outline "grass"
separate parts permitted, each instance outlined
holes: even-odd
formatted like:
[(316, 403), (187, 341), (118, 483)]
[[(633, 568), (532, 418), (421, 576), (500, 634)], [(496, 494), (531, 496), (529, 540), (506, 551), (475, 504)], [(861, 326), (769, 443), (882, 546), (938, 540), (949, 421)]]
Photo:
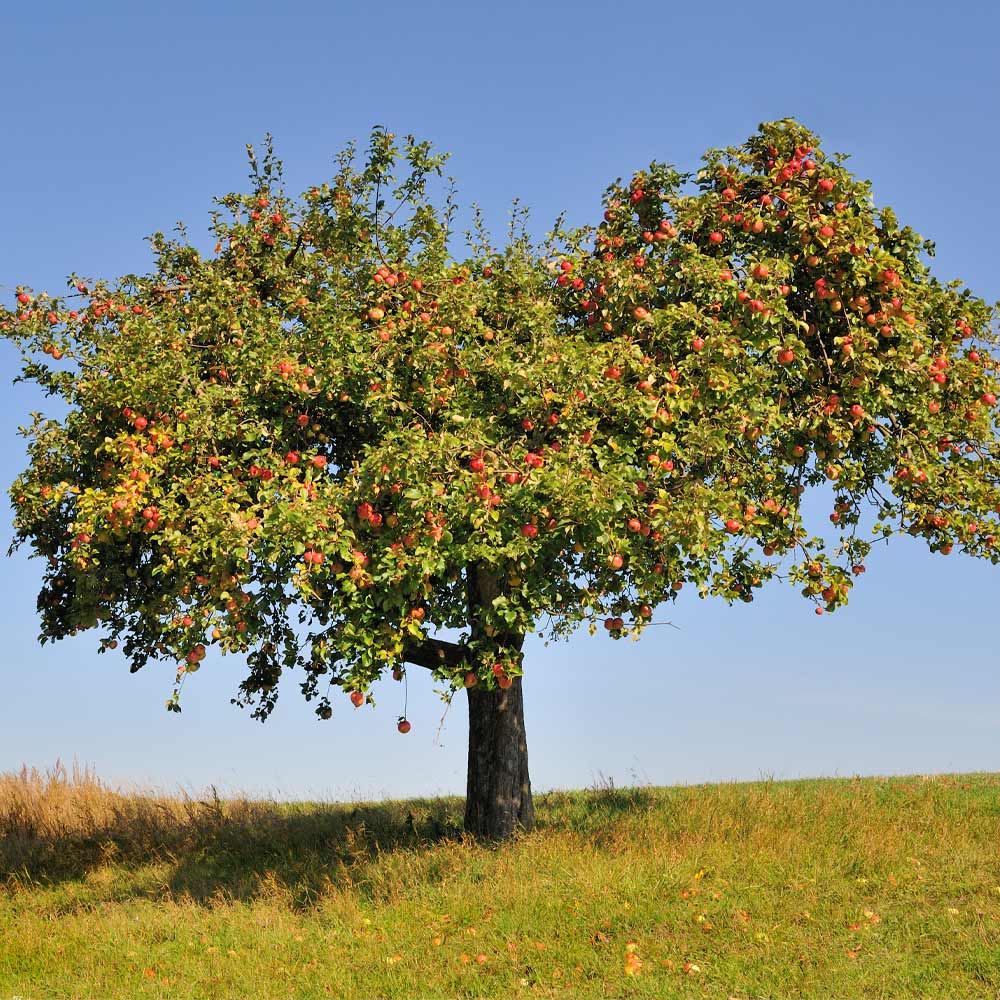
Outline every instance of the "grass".
[(455, 1000), (474, 997), (655, 998), (1000, 998), (1000, 775), (823, 780), (545, 793), (537, 797), (538, 830), (500, 849), (477, 845), (460, 836), (461, 800), (420, 800), (357, 806), (168, 798), (116, 792), (88, 772), (0, 775), (0, 1000), (153, 998), (297, 998)]

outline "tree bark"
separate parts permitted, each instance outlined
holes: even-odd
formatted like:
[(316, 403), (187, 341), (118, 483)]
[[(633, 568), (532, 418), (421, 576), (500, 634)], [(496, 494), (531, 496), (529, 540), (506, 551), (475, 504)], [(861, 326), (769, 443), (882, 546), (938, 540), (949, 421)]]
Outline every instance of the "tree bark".
[[(465, 830), (482, 840), (501, 841), (511, 837), (519, 830), (531, 830), (535, 822), (528, 766), (521, 676), (516, 676), (508, 688), (490, 690), (479, 684), (467, 689), (469, 708), (469, 746)], [(524, 638), (522, 634), (499, 631), (488, 626), (486, 611), (497, 597), (504, 595), (505, 588), (499, 574), (473, 562), (466, 570), (470, 627), (476, 650), (489, 649), (498, 663), (520, 658)], [(408, 639), (403, 648), (403, 661), (431, 669), (474, 667), (469, 646), (435, 638)]]
[[(535, 822), (529, 775), (521, 679), (518, 675), (507, 689), (489, 690), (477, 684), (468, 690), (469, 714), (469, 747), (465, 830), (480, 839), (505, 840), (519, 829), (530, 830)], [(492, 606), (493, 600), (505, 593), (505, 578), (477, 563), (467, 566), (468, 602), (473, 639), (487, 640), (496, 645), (498, 661), (519, 655), (525, 636), (512, 633), (489, 634), (483, 624), (483, 611)]]
[(516, 676), (508, 689), (489, 690), (476, 686), (468, 689), (469, 713), (469, 751), (465, 830), (479, 838), (489, 840), (505, 840), (519, 829), (531, 830), (535, 822), (528, 767), (521, 678)]

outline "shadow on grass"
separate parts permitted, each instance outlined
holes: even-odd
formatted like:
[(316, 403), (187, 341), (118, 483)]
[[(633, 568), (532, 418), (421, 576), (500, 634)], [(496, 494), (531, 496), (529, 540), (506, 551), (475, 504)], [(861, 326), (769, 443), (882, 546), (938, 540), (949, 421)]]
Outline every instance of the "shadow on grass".
[[(325, 894), (345, 886), (364, 899), (385, 892), (388, 870), (405, 881), (407, 865), (422, 865), (418, 856), (441, 843), (469, 844), (462, 829), (464, 803), (458, 797), (363, 804), (295, 803), (221, 798), (214, 792), (202, 799), (126, 794), (108, 787), (90, 773), (58, 767), (45, 775), (34, 771), (0, 775), (0, 889), (81, 883), (51, 905), (73, 907), (96, 896), (102, 900), (175, 897), (205, 904), (275, 895), (294, 907), (310, 907)], [(655, 797), (648, 788), (619, 788), (604, 778), (587, 793), (552, 791), (535, 796), (538, 830), (565, 830), (601, 843), (624, 814), (644, 812), (653, 806)], [(433, 881), (437, 867), (446, 875), (446, 858), (424, 858), (425, 877)]]
[[(461, 837), (462, 802), (456, 799), (417, 800), (358, 805), (178, 799), (126, 796), (103, 790), (85, 803), (71, 800), (58, 810), (13, 813), (0, 791), (0, 884), (50, 886), (83, 880), (100, 869), (123, 869), (139, 876), (112, 880), (103, 898), (162, 897), (166, 894), (204, 904), (279, 895), (295, 908), (309, 907), (333, 888), (349, 885), (365, 894), (364, 870), (389, 852), (418, 850)], [(160, 872), (143, 881), (141, 871), (161, 864), (170, 870), (165, 880)]]
[(668, 798), (647, 787), (637, 786), (617, 787), (611, 779), (602, 777), (586, 791), (550, 791), (535, 796), (536, 826), (539, 830), (565, 830), (583, 837), (597, 846), (605, 844), (620, 828), (623, 819), (654, 810), (669, 825), (674, 810)]

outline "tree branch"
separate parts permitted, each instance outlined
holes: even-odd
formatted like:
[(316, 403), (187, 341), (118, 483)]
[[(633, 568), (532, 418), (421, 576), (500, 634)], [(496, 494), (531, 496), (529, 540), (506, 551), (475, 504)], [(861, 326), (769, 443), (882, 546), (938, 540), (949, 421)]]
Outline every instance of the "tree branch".
[(408, 640), (404, 643), (403, 657), (406, 662), (433, 670), (440, 666), (457, 667), (468, 663), (468, 650), (465, 646), (444, 640), (428, 638), (420, 641)]
[(303, 244), (303, 235), (300, 230), (295, 245), (287, 255), (284, 261), (284, 265), (287, 267), (291, 265), (295, 257)]

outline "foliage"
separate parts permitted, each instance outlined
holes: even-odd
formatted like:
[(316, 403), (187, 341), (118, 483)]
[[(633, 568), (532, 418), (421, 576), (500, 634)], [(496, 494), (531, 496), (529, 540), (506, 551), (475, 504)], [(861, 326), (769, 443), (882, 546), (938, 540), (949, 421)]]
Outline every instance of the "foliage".
[[(772, 577), (789, 578), (823, 613), (843, 605), (872, 543), (864, 517), (873, 513), (876, 540), (910, 532), (946, 555), (954, 548), (997, 563), (999, 488), (995, 311), (958, 283), (942, 284), (927, 269), (932, 246), (873, 203), (869, 189), (797, 122), (767, 123), (740, 148), (710, 151), (694, 176), (659, 163), (609, 187), (597, 228), (555, 232), (537, 247), (516, 212), (505, 245), (495, 249), (478, 219), (462, 261), (450, 253), (456, 205), (451, 189), (435, 200), (445, 159), (424, 143), (376, 129), (363, 159), (348, 148), (333, 180), (292, 199), (281, 188), (281, 167), (268, 146), (260, 162), (251, 151), (250, 191), (219, 198), (213, 220), (214, 253), (202, 255), (184, 234), (152, 236), (155, 270), (112, 283), (71, 276), (69, 296), (52, 297), (21, 287), (16, 308), (0, 313), (0, 330), (24, 350), (24, 377), (68, 404), (61, 420), (36, 414), (27, 429), (30, 465), (12, 487), (17, 535), (49, 564), (39, 602), (44, 640), (101, 627), (103, 648), (122, 647), (134, 671), (156, 657), (178, 664), (178, 688), (212, 647), (247, 657), (239, 700), (268, 715), (283, 670), (303, 668), (302, 692), (328, 718), (332, 686), (362, 696), (380, 673), (418, 662), (451, 684), (505, 685), (521, 671), (521, 637), (532, 630), (554, 637), (600, 622), (615, 636), (641, 633), (657, 606), (691, 583), (701, 595), (747, 601)], [(831, 525), (805, 527), (802, 501), (811, 488), (832, 493)], [(457, 643), (441, 642), (440, 630), (460, 630)]]

